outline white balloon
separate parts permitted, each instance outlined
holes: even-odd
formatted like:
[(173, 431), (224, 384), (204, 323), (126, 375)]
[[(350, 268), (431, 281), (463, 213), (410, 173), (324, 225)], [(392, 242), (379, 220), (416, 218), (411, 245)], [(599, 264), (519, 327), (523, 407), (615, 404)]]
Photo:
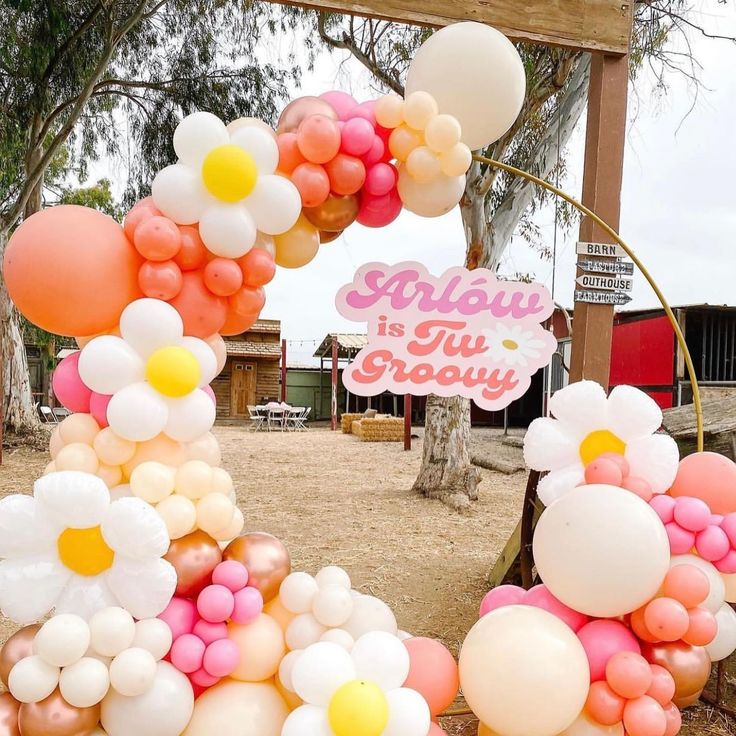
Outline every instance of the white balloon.
[(332, 628), (334, 629), (329, 629), (320, 637), (320, 641), (325, 642), (331, 642), (340, 645), (348, 651), (351, 651), (355, 642), (352, 636), (347, 632), (339, 628)]
[(257, 230), (254, 219), (245, 207), (240, 204), (220, 203), (209, 207), (200, 219), (199, 226), (200, 236), (210, 252), (216, 255), (229, 258), (239, 258), (249, 251), (255, 242)]
[(265, 175), (270, 175), (275, 172), (279, 159), (279, 150), (274, 136), (261, 127), (248, 125), (239, 127), (230, 133), (230, 142), (241, 147), (252, 156), (257, 166), (259, 179)]
[(340, 627), (349, 619), (354, 605), (352, 597), (347, 589), (339, 585), (330, 584), (320, 588), (313, 602), (313, 614), (320, 623), (328, 627)]
[(131, 696), (137, 696), (146, 692), (152, 686), (157, 670), (157, 663), (152, 654), (144, 648), (132, 647), (122, 651), (112, 660), (109, 670), (110, 684), (120, 695)]
[(604, 485), (577, 486), (545, 510), (539, 520), (533, 540), (534, 558), (540, 577), (555, 597), (575, 610), (595, 617), (613, 617), (633, 611), (653, 598), (661, 585), (669, 568), (669, 541), (662, 522), (652, 508), (636, 495), (616, 487)]
[(132, 645), (136, 631), (134, 619), (129, 612), (122, 608), (112, 606), (101, 610), (94, 614), (90, 620), (89, 625), (91, 633), (91, 645), (94, 651), (106, 657), (113, 657)]
[(299, 649), (304, 649), (313, 644), (317, 643), (326, 630), (314, 617), (311, 613), (304, 613), (296, 616), (289, 624), (285, 633), (285, 640), (288, 648), (292, 650)]
[(194, 704), (194, 699), (192, 687), (187, 677), (167, 662), (158, 662), (156, 675), (153, 684), (144, 694), (133, 697), (126, 697), (112, 689), (102, 702), (101, 719), (102, 725), (110, 736), (179, 736), (185, 729), (192, 715)]
[(281, 736), (335, 736), (329, 724), (327, 710), (323, 708), (308, 704), (300, 706), (290, 713), (285, 722), (281, 732)]
[(130, 384), (144, 380), (145, 374), (145, 367), (141, 358), (133, 348), (124, 340), (116, 336), (104, 335), (95, 338), (88, 343), (80, 353), (78, 365), (79, 374), (84, 384), (94, 391), (104, 394), (112, 394)]
[(48, 663), (57, 667), (64, 667), (70, 665), (84, 656), (90, 644), (90, 630), (88, 624), (82, 617), (72, 614), (58, 614), (43, 624), (34, 639), (34, 651), (42, 657)]
[(294, 691), (307, 703), (327, 707), (333, 695), (342, 685), (356, 679), (356, 667), (350, 654), (340, 645), (328, 642), (317, 642), (304, 650), (293, 666), (291, 678)]
[(108, 668), (102, 661), (91, 657), (84, 657), (71, 666), (64, 668), (61, 672), (59, 680), (59, 686), (62, 697), (73, 706), (81, 708), (93, 706), (100, 702), (108, 691), (110, 682)]
[(418, 90), (429, 92), (437, 102), (441, 113), (453, 115), (460, 123), (462, 130), (462, 141), (472, 149), (480, 149), (500, 138), (516, 120), (524, 101), (526, 86), (524, 66), (514, 45), (500, 32), (488, 25), (474, 22), (462, 22), (449, 25), (434, 33), (417, 51), (407, 73), (405, 92), (407, 96)]
[(128, 305), (122, 313), (120, 320), (120, 329), (122, 337), (141, 356), (146, 359), (154, 352), (161, 348), (179, 344), (183, 336), (183, 322), (177, 310), (169, 304), (160, 300), (149, 298), (143, 298), (135, 301)]
[(161, 396), (148, 383), (140, 382), (129, 385), (114, 394), (107, 407), (107, 418), (110, 426), (115, 433), (124, 439), (137, 442), (141, 442), (152, 439), (162, 432), (166, 426), (169, 416), (166, 404)]
[(257, 229), (261, 232), (272, 235), (284, 233), (294, 225), (300, 216), (302, 203), (300, 193), (292, 182), (283, 176), (276, 175), (258, 176), (257, 183), (253, 191), (245, 201), (246, 206), (254, 219)]
[(286, 654), (279, 665), (278, 676), (281, 683), (285, 689), (291, 692), (295, 692), (292, 679), (293, 670), (296, 663), (303, 653), (303, 650), (293, 650)]
[(182, 398), (170, 399), (165, 400), (168, 407), (168, 418), (164, 430), (167, 435), (173, 439), (182, 442), (190, 442), (196, 440), (211, 429), (214, 424), (216, 416), (216, 408), (210, 397), (200, 389), (196, 389)]
[(546, 610), (522, 605), (512, 605), (499, 608), (487, 614), (472, 627), (462, 646), (459, 661), (461, 686), (467, 703), (479, 719), (500, 736), (553, 736), (564, 730), (577, 718), (587, 698), (590, 682), (590, 674), (587, 656), (579, 639), (566, 624)]
[(427, 736), (430, 727), (431, 717), (429, 708), (427, 703), (420, 693), (408, 688), (397, 688), (386, 693), (389, 710), (389, 720), (381, 736)]
[(707, 598), (701, 605), (712, 613), (717, 614), (722, 608), (725, 598), (725, 584), (721, 575), (715, 567), (711, 563), (696, 555), (689, 554), (672, 556), (670, 563), (670, 568), (679, 565), (691, 565), (696, 567), (702, 571), (708, 578), (710, 585), (710, 590)]
[(160, 558), (141, 560), (120, 555), (108, 573), (107, 580), (110, 589), (121, 604), (137, 619), (151, 618), (159, 615), (166, 607), (174, 594), (177, 582), (176, 571), (169, 561)]
[(151, 188), (152, 197), (157, 208), (166, 216), (178, 224), (185, 225), (190, 225), (198, 222), (206, 209), (217, 201), (208, 193), (203, 184), (200, 172), (182, 164), (175, 164), (166, 167), (157, 173), (152, 183)]
[(315, 578), (319, 587), (323, 587), (329, 585), (338, 585), (351, 591), (352, 583), (349, 574), (342, 568), (338, 566), (327, 566), (320, 569), (316, 575)]
[(57, 686), (60, 672), (59, 668), (46, 662), (40, 655), (32, 655), (19, 660), (11, 669), (8, 678), (8, 688), (13, 696), (22, 703), (29, 703), (38, 702), (49, 696)]
[(319, 590), (318, 582), (310, 575), (303, 572), (294, 572), (287, 576), (281, 584), (279, 594), (282, 603), (287, 610), (293, 613), (299, 614), (311, 611), (314, 600)]
[(456, 177), (448, 177), (442, 174), (429, 183), (421, 183), (412, 178), (402, 163), (399, 167), (399, 174), (397, 186), (399, 195), (405, 208), (418, 215), (425, 217), (437, 217), (445, 214), (451, 210), (458, 204), (464, 193), (466, 179), (464, 175)]
[(229, 135), (225, 124), (214, 114), (202, 111), (198, 111), (187, 116), (180, 122), (174, 132), (173, 141), (174, 149), (179, 159), (194, 167), (199, 167), (209, 152), (215, 147), (229, 143)]
[(172, 633), (170, 628), (163, 620), (156, 618), (148, 618), (136, 622), (135, 627), (135, 633), (132, 646), (142, 648), (150, 652), (156, 660), (160, 660), (167, 654), (171, 647), (172, 641)]
[(396, 635), (398, 631), (398, 627), (395, 616), (387, 604), (375, 597), (366, 595), (360, 595), (354, 599), (353, 611), (349, 619), (341, 628), (348, 632), (356, 640), (366, 633), (373, 631), (383, 631)]
[(713, 662), (719, 661), (729, 656), (736, 648), (736, 613), (729, 604), (724, 603), (715, 615), (718, 628), (716, 636), (712, 642), (706, 646), (706, 650)]
[(410, 659), (408, 651), (402, 642), (394, 635), (381, 631), (376, 631), (365, 634), (355, 641), (351, 654), (359, 678), (374, 682), (386, 691), (400, 688), (408, 677), (410, 666)]
[(188, 336), (179, 341), (179, 346), (189, 350), (195, 357), (199, 365), (201, 374), (199, 384), (202, 387), (210, 383), (218, 373), (217, 358), (214, 352), (205, 341), (195, 337)]

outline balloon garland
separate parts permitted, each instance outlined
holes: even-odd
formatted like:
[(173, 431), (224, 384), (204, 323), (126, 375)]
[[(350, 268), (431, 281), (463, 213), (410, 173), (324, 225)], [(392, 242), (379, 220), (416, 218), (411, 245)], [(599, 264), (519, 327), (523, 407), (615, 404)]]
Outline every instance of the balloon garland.
[(0, 696), (0, 734), (28, 736), (204, 736), (209, 734), (268, 736), (442, 736), (436, 720), (462, 691), (481, 724), (479, 733), (506, 736), (675, 736), (680, 726), (679, 710), (699, 696), (713, 662), (736, 649), (736, 615), (724, 601), (736, 599), (736, 466), (724, 457), (701, 452), (679, 462), (675, 443), (657, 432), (662, 416), (653, 401), (635, 389), (620, 386), (608, 396), (591, 382), (576, 383), (552, 397), (552, 417), (534, 421), (525, 440), (525, 457), (531, 468), (549, 472), (539, 489), (546, 508), (533, 545), (542, 584), (528, 591), (506, 585), (489, 592), (461, 649), (459, 666), (441, 642), (406, 635), (385, 602), (355, 590), (346, 571), (331, 565), (313, 575), (293, 570), (284, 543), (265, 532), (242, 533), (246, 524), (214, 435), (215, 398), (209, 386), (226, 361), (224, 337), (247, 330), (258, 317), (277, 268), (301, 268), (354, 221), (372, 228), (390, 224), (403, 208), (433, 218), (459, 203), (473, 149), (492, 143), (512, 125), (524, 98), (524, 71), (514, 47), (493, 28), (464, 22), (439, 31), (420, 49), (410, 69), (405, 100), (392, 94), (362, 104), (339, 90), (295, 100), (286, 107), (275, 130), (249, 117), (226, 124), (210, 113), (196, 112), (180, 122), (172, 142), (179, 161), (156, 174), (151, 195), (131, 208), (122, 227), (91, 209), (64, 205), (35, 214), (18, 227), (6, 250), (4, 275), (12, 298), (23, 315), (44, 329), (77, 338), (80, 350), (61, 361), (54, 375), (54, 393), (73, 413), (53, 431), (50, 442), (51, 461), (29, 495), (12, 495), (0, 501), (0, 609), (21, 627), (0, 649), (0, 678), (10, 692)]

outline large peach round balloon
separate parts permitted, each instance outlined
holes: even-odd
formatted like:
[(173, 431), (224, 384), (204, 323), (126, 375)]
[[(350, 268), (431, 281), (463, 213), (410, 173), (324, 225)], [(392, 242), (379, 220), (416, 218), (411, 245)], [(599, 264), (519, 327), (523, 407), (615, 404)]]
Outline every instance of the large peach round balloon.
[(273, 618), (279, 624), (283, 631), (286, 631), (287, 627), (296, 616), (296, 615), (284, 607), (279, 595), (277, 595), (263, 607), (264, 612)]
[(237, 537), (224, 549), (223, 556), (225, 560), (234, 559), (245, 565), (249, 573), (249, 585), (259, 590), (266, 604), (278, 594), (282, 581), (287, 577), (291, 570), (291, 563), (289, 553), (284, 544), (274, 536), (264, 532), (254, 532)]
[(275, 261), (277, 265), (286, 268), (298, 268), (307, 264), (316, 256), (320, 242), (318, 229), (311, 224), (303, 213), (295, 225), (285, 233), (274, 236), (275, 248)]
[(459, 687), (458, 666), (449, 650), (439, 641), (423, 637), (413, 637), (403, 642), (410, 655), (410, 672), (403, 686), (418, 691), (428, 703), (432, 715), (437, 716), (455, 700)]
[(0, 696), (0, 736), (20, 736), (18, 720), (19, 710), (21, 704), (9, 693), (2, 693)]
[(0, 649), (0, 680), (7, 689), (8, 683), (8, 676), (10, 671), (17, 662), (33, 653), (33, 641), (40, 628), (39, 624), (33, 624), (21, 628), (8, 638), (4, 645)]
[(669, 493), (675, 497), (686, 496), (699, 498), (707, 503), (714, 514), (726, 514), (736, 511), (736, 463), (723, 455), (711, 452), (696, 452), (680, 460), (677, 474)]
[(176, 595), (187, 597), (195, 596), (209, 583), (211, 574), (214, 569), (222, 560), (222, 554), (219, 546), (215, 540), (203, 531), (199, 530), (172, 541), (164, 558), (174, 566), (177, 576)]
[(232, 623), (228, 625), (228, 638), (236, 643), (241, 654), (240, 663), (230, 676), (234, 679), (249, 682), (261, 682), (274, 676), (286, 652), (284, 634), (278, 623), (266, 614), (260, 614), (252, 623), (245, 625), (240, 625)]
[(188, 459), (182, 444), (162, 434), (152, 439), (138, 444), (133, 455), (123, 466), (123, 471), (127, 478), (139, 464), (148, 461), (156, 461), (168, 465), (176, 467), (184, 463)]
[(257, 734), (257, 736), (279, 736), (289, 711), (285, 703), (274, 685), (267, 683), (247, 683), (225, 679), (205, 692), (196, 700), (193, 715), (182, 736), (243, 736), (247, 734)]
[(117, 323), (124, 308), (132, 301), (142, 296), (137, 278), (142, 259), (125, 236), (122, 227), (110, 217), (93, 209), (74, 205), (62, 205), (37, 212), (17, 227), (6, 248), (3, 273), (11, 298), (24, 316), (44, 330), (61, 335), (84, 336), (104, 331)]
[(705, 648), (687, 644), (681, 641), (675, 642), (664, 642), (657, 644), (642, 644), (642, 654), (650, 663), (660, 665), (669, 671), (675, 681), (676, 689), (673, 701), (679, 708), (684, 708), (696, 702), (707, 682), (711, 671), (711, 660)]
[(87, 736), (99, 722), (101, 709), (99, 704), (90, 707), (82, 708), (75, 707), (66, 702), (57, 688), (53, 693), (43, 700), (37, 703), (24, 703), (20, 707), (18, 720), (22, 736)]

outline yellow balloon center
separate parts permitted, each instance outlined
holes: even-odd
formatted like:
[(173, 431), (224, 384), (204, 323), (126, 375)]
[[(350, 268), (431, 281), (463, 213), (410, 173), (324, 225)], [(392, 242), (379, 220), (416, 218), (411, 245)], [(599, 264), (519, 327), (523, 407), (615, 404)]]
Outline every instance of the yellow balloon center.
[(504, 347), (509, 350), (517, 350), (519, 347), (518, 343), (513, 340), (509, 339), (504, 339), (502, 342), (503, 347)]
[(375, 683), (359, 680), (355, 680), (347, 683), (339, 688), (332, 697), (328, 707), (328, 717), (330, 726), (335, 736), (380, 736), (388, 722), (389, 715), (388, 702), (382, 690)]
[(198, 386), (201, 376), (199, 364), (193, 354), (184, 348), (175, 346), (168, 346), (155, 351), (149, 358), (146, 365), (146, 379), (153, 388), (163, 395), (174, 398), (187, 395)]
[(112, 566), (114, 558), (114, 552), (106, 543), (102, 535), (100, 526), (81, 529), (71, 528), (65, 529), (58, 538), (57, 543), (58, 554), (62, 563), (73, 572), (83, 576), (97, 576)]
[(212, 149), (205, 158), (202, 165), (202, 177), (207, 190), (218, 199), (228, 202), (236, 202), (248, 196), (255, 186), (258, 173), (256, 164), (252, 156), (240, 147), (232, 144), (225, 144)]
[(608, 430), (596, 430), (587, 435), (580, 445), (579, 452), (583, 465), (586, 466), (605, 453), (612, 453), (624, 456), (626, 448), (625, 442)]

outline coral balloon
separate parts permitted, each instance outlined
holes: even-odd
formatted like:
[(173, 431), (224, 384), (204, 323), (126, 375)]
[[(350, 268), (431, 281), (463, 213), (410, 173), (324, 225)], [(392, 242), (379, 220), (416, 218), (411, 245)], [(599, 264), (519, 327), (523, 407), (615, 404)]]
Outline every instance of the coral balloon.
[(176, 596), (193, 596), (199, 593), (209, 582), (209, 578), (215, 568), (223, 559), (222, 553), (216, 541), (202, 531), (198, 530), (171, 542), (169, 549), (164, 558), (174, 566), (177, 574)]
[(621, 721), (623, 714), (626, 699), (622, 697), (613, 691), (606, 681), (601, 680), (592, 683), (589, 692), (586, 702), (585, 709), (590, 716), (598, 722), (604, 725), (613, 725)]
[(652, 677), (652, 682), (646, 694), (653, 698), (664, 707), (671, 702), (675, 694), (675, 682), (668, 670), (661, 666), (656, 664), (650, 665)]
[(43, 700), (37, 703), (23, 703), (19, 710), (18, 720), (21, 736), (87, 736), (98, 723), (100, 716), (100, 704), (85, 708), (77, 708), (66, 702), (57, 688), (53, 693)]
[(179, 226), (181, 237), (181, 247), (174, 260), (182, 271), (192, 271), (201, 268), (206, 264), (208, 255), (208, 250), (202, 241), (197, 228), (193, 226)]
[(297, 144), (297, 137), (296, 133), (291, 132), (282, 134), (277, 137), (277, 143), (279, 151), (279, 157), (278, 170), (286, 174), (291, 174), (295, 168), (306, 161)]
[(223, 297), (230, 296), (236, 293), (243, 283), (243, 274), (238, 264), (232, 259), (218, 257), (210, 261), (204, 269), (203, 274), (204, 284), (212, 293)]
[(309, 116), (314, 115), (321, 115), (333, 120), (337, 120), (338, 115), (327, 101), (311, 96), (306, 96), (296, 99), (291, 102), (285, 107), (280, 116), (277, 127), (277, 134), (283, 133), (296, 132), (303, 120)]
[(200, 272), (185, 272), (183, 276), (183, 281), (181, 291), (170, 303), (179, 313), (184, 323), (184, 331), (186, 335), (204, 338), (218, 332), (225, 321), (227, 313), (227, 302), (223, 297), (219, 297), (210, 292), (205, 286)]
[(674, 599), (665, 597), (655, 599), (648, 604), (644, 611), (644, 623), (653, 636), (663, 641), (675, 641), (681, 638), (686, 632), (689, 626), (688, 612), (683, 605)]
[(624, 709), (623, 723), (627, 733), (631, 736), (665, 736), (667, 728), (667, 720), (662, 706), (651, 697), (645, 695), (628, 702)]
[(432, 716), (436, 716), (453, 702), (459, 689), (459, 677), (458, 668), (454, 658), (447, 648), (440, 642), (434, 639), (422, 637), (413, 637), (403, 642), (410, 655), (410, 669), (409, 674), (403, 686), (418, 691), (424, 698), (429, 706)]
[(92, 209), (73, 205), (61, 205), (32, 214), (16, 229), (6, 248), (4, 259), (3, 273), (10, 296), (21, 313), (42, 329), (59, 335), (86, 336), (105, 331), (117, 323), (124, 307), (141, 296), (137, 279), (141, 258), (125, 236), (121, 227), (110, 217)]
[(302, 214), (296, 224), (287, 232), (281, 235), (273, 236), (276, 248), (275, 261), (277, 265), (287, 268), (299, 268), (310, 262), (316, 255), (319, 248), (319, 236), (318, 231)]
[(181, 234), (175, 223), (167, 217), (161, 216), (154, 216), (141, 223), (135, 230), (133, 241), (136, 250), (146, 259), (152, 261), (167, 261), (174, 257), (178, 252), (181, 246)]
[(235, 560), (243, 564), (248, 569), (250, 586), (257, 588), (261, 593), (266, 604), (277, 595), (282, 581), (289, 575), (291, 568), (291, 563), (288, 551), (283, 543), (272, 535), (262, 532), (254, 532), (236, 538), (223, 550), (223, 559), (228, 560)]
[(243, 287), (234, 294), (228, 299), (229, 308), (237, 314), (243, 316), (247, 315), (258, 314), (262, 309), (265, 303), (265, 294), (262, 288)]
[(258, 319), (259, 313), (245, 314), (242, 315), (234, 311), (230, 310), (225, 322), (220, 329), (220, 334), (224, 336), (237, 335), (241, 334), (251, 328)]
[(317, 114), (306, 117), (300, 124), (297, 131), (297, 144), (301, 153), (308, 161), (318, 164), (323, 164), (333, 159), (339, 151), (341, 139), (340, 130), (334, 119), (323, 115)]
[(338, 195), (351, 195), (359, 191), (365, 182), (366, 172), (364, 163), (358, 158), (340, 152), (324, 166), (329, 178), (331, 190)]
[(360, 204), (358, 197), (353, 195), (340, 196), (332, 194), (319, 206), (312, 208), (305, 208), (302, 212), (312, 225), (321, 230), (332, 232), (342, 231), (355, 221), (358, 215)]
[(324, 201), (329, 194), (330, 188), (330, 180), (324, 168), (318, 164), (307, 162), (297, 166), (291, 174), (291, 179), (293, 183), (299, 191), (302, 199), (302, 203), (304, 207), (315, 207)]
[(152, 197), (148, 197), (143, 200), (138, 201), (125, 216), (123, 227), (126, 237), (132, 242), (134, 238), (135, 231), (142, 223), (155, 216), (161, 216), (162, 214), (154, 204)]
[(141, 266), (138, 276), (138, 282), (142, 292), (145, 296), (166, 301), (174, 298), (181, 291), (183, 283), (182, 271), (175, 261), (156, 262), (148, 261)]
[(684, 458), (680, 462), (676, 478), (669, 492), (673, 497), (688, 496), (700, 499), (710, 507), (711, 512), (718, 514), (726, 514), (736, 511), (736, 464), (726, 456), (711, 452), (696, 452)]
[(633, 652), (623, 651), (613, 655), (607, 663), (605, 672), (606, 680), (613, 691), (620, 696), (627, 699), (638, 698), (644, 695), (652, 685), (653, 677), (649, 662), (642, 656)]
[(274, 258), (269, 252), (259, 248), (253, 248), (246, 254), (237, 260), (237, 262), (241, 269), (243, 277), (243, 285), (249, 287), (260, 287), (269, 283), (274, 277), (276, 270)]
[(718, 632), (718, 625), (716, 617), (709, 611), (703, 608), (698, 607), (688, 610), (689, 621), (689, 625), (687, 630), (682, 637), (685, 642), (697, 646), (705, 646), (711, 643), (715, 638)]

